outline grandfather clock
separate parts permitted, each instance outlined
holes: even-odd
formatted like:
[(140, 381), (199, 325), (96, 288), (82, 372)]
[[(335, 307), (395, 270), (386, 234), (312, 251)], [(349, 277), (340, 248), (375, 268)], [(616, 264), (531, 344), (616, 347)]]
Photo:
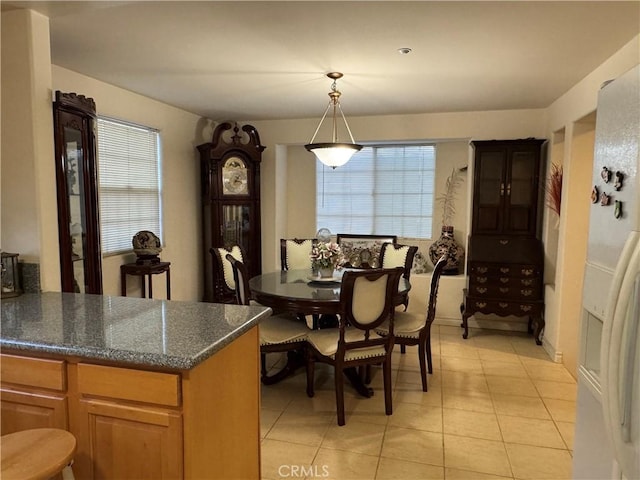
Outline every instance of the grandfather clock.
[(248, 268), (250, 276), (258, 275), (261, 271), (260, 181), (260, 163), (265, 146), (261, 145), (259, 135), (255, 127), (246, 124), (240, 129), (236, 123), (226, 122), (217, 126), (213, 132), (212, 141), (198, 146), (201, 168), (201, 186), (203, 233), (203, 256), (205, 268), (204, 291), (204, 302), (225, 302), (230, 299), (220, 297), (216, 284), (223, 281), (213, 269), (213, 261), (210, 251), (210, 247), (229, 247), (236, 244), (241, 246), (246, 257), (244, 261)]

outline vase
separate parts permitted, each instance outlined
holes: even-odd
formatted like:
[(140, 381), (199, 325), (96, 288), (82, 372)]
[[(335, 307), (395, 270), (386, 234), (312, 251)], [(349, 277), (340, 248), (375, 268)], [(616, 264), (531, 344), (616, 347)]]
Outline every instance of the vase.
[(319, 272), (320, 278), (333, 278), (334, 268), (332, 265), (331, 267), (321, 268), (319, 268)]
[(429, 254), (431, 262), (435, 265), (442, 255), (447, 254), (447, 262), (442, 272), (443, 275), (458, 275), (462, 269), (464, 254), (464, 247), (456, 241), (453, 234), (454, 229), (453, 226), (443, 226), (441, 236), (429, 247)]

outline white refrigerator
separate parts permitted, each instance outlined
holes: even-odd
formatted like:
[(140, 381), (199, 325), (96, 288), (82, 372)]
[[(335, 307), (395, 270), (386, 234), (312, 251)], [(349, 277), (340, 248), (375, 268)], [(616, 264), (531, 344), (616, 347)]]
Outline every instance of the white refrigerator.
[(578, 369), (578, 389), (574, 446), (573, 477), (577, 479), (640, 479), (640, 195), (639, 154), (640, 121), (640, 65), (603, 86), (599, 92), (596, 121), (592, 201), (590, 217), (588, 247), (582, 300), (581, 351)]

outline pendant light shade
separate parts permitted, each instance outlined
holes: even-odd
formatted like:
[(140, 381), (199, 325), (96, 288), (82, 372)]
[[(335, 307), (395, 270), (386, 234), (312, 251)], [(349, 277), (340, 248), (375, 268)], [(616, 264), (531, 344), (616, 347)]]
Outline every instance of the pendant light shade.
[[(341, 93), (337, 90), (336, 81), (344, 75), (338, 72), (331, 72), (326, 75), (333, 81), (329, 94), (330, 100), (328, 105), (309, 144), (305, 145), (305, 148), (316, 155), (317, 159), (324, 164), (333, 168), (343, 165), (357, 152), (363, 147), (355, 142), (341, 108), (339, 100)], [(313, 143), (320, 128), (330, 109), (332, 110), (332, 141), (323, 143)], [(339, 142), (337, 132), (337, 113), (339, 112), (351, 140), (351, 143)]]

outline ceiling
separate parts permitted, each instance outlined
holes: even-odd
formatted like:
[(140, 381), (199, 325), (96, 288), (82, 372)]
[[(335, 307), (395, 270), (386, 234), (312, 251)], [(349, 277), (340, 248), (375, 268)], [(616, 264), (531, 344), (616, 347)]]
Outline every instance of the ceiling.
[[(21, 7), (34, 9), (50, 17), (52, 60), (55, 64), (218, 121), (233, 119), (238, 121), (320, 117), (327, 103), (331, 82), (324, 74), (333, 70), (346, 74), (337, 85), (342, 94), (341, 101), (345, 116), (545, 108), (640, 32), (640, 1), (619, 2), (433, 1), (315, 1), (77, 2), (2, 2), (3, 9)], [(402, 46), (413, 49), (408, 55), (397, 53)]]

